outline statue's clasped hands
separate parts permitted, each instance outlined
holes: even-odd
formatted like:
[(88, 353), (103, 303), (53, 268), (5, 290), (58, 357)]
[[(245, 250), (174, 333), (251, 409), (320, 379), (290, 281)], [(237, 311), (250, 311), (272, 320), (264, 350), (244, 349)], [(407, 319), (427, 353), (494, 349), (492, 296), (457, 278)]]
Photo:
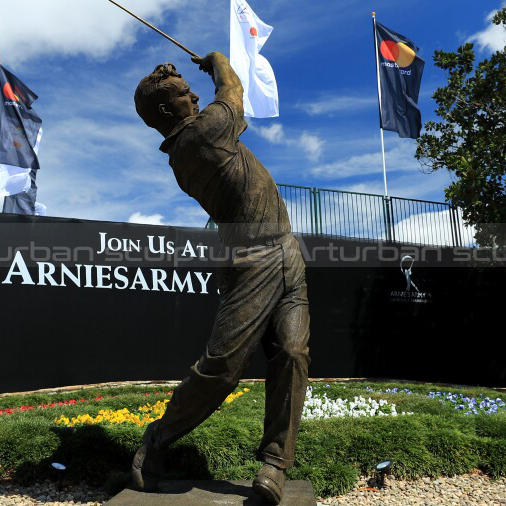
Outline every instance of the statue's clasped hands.
[(191, 59), (194, 63), (199, 65), (199, 69), (203, 71), (213, 77), (213, 61), (216, 53), (213, 52), (208, 54), (203, 58), (196, 56), (192, 56)]

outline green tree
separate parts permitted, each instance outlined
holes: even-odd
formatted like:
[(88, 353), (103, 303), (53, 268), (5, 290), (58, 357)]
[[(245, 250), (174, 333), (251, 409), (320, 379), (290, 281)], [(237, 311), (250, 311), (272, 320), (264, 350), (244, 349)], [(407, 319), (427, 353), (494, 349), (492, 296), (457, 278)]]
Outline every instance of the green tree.
[[(476, 64), (473, 44), (468, 43), (460, 46), (456, 53), (435, 50), (434, 59), (435, 65), (446, 72), (448, 84), (436, 90), (433, 97), (437, 104), (436, 112), (442, 121), (425, 123), (426, 132), (418, 139), (416, 157), (430, 173), (445, 168), (454, 173), (455, 179), (445, 191), (446, 201), (462, 208), (464, 220), (477, 228), (476, 241), (482, 246), (506, 245), (506, 48), (495, 53), (491, 57)], [(506, 29), (506, 6), (494, 14), (493, 23)]]

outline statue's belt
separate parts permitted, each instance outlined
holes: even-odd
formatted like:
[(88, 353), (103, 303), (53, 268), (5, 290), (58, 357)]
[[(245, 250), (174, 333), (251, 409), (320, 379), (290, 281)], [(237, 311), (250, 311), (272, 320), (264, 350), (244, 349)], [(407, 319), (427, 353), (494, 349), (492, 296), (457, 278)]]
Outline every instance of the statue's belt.
[(264, 246), (274, 246), (286, 243), (290, 239), (291, 233), (290, 234), (286, 234), (280, 237), (261, 238), (249, 239), (240, 240), (229, 246), (235, 248), (248, 248)]

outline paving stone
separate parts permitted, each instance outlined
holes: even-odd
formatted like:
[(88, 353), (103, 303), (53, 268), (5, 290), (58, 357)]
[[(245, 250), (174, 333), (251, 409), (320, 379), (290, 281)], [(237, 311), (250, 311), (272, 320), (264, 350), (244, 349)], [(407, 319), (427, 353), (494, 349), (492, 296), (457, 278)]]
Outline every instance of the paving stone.
[[(109, 506), (137, 506), (141, 504), (145, 506), (234, 506), (244, 505), (251, 506), (265, 506), (265, 502), (255, 494), (251, 486), (251, 481), (216, 481), (194, 480), (179, 480), (177, 481), (163, 482), (160, 486), (160, 492), (154, 493), (139, 492), (129, 489), (124, 490), (105, 504)], [(316, 501), (311, 483), (307, 481), (287, 481), (282, 501), (279, 506), (316, 506)]]

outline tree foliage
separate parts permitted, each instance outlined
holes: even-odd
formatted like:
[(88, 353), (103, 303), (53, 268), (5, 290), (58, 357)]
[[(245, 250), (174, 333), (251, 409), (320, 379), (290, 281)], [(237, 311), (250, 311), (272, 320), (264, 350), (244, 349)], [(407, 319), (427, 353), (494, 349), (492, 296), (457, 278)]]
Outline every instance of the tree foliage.
[[(437, 104), (436, 112), (442, 121), (425, 123), (426, 132), (418, 140), (416, 157), (430, 173), (445, 168), (455, 175), (454, 181), (445, 191), (446, 200), (462, 209), (465, 222), (477, 227), (476, 241), (483, 246), (506, 245), (506, 47), (475, 65), (475, 55), (472, 44), (466, 43), (455, 52), (434, 51), (434, 64), (446, 72), (448, 83), (445, 87), (437, 89), (433, 96)], [(506, 7), (497, 12), (492, 20), (495, 25), (503, 25), (506, 39)]]

